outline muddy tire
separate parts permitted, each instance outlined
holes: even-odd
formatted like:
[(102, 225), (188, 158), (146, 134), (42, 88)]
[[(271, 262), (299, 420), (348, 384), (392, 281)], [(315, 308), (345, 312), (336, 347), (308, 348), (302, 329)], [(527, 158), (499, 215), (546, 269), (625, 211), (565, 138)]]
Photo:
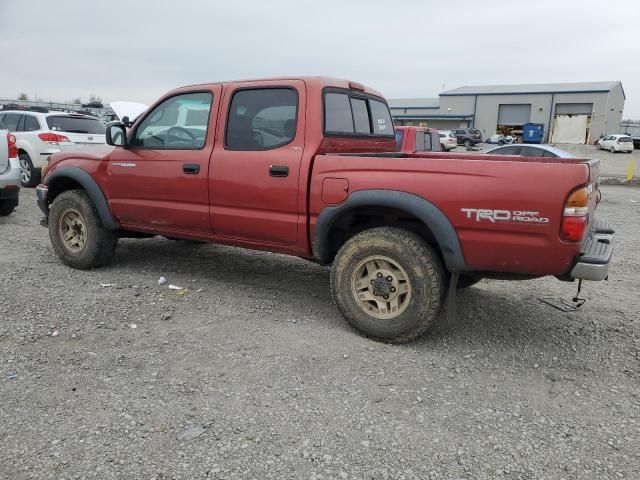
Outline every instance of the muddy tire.
[(457, 290), (465, 289), (470, 287), (476, 284), (482, 280), (482, 277), (477, 277), (470, 275), (466, 275), (462, 274), (459, 278), (456, 286)]
[(64, 264), (77, 269), (88, 269), (103, 266), (109, 263), (115, 253), (118, 239), (116, 233), (105, 228), (101, 221), (96, 209), (85, 191), (81, 190), (70, 190), (62, 193), (56, 197), (51, 205), (48, 220), (49, 234), (53, 248)]
[(435, 320), (443, 302), (446, 291), (446, 274), (439, 256), (423, 239), (413, 232), (393, 227), (380, 227), (366, 230), (354, 236), (343, 245), (334, 259), (331, 271), (331, 290), (333, 299), (342, 314), (349, 323), (365, 335), (377, 340), (394, 343), (407, 342), (421, 335)]

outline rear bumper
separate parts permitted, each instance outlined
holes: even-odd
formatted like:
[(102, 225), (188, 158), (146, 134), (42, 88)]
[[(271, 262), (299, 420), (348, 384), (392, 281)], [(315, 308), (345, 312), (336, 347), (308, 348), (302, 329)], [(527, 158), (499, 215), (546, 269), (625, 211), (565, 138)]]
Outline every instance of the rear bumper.
[(46, 217), (48, 217), (49, 211), (49, 207), (47, 201), (48, 188), (45, 184), (41, 184), (36, 187), (36, 191), (37, 203), (40, 209)]
[(609, 268), (613, 251), (613, 243), (614, 231), (608, 223), (597, 220), (590, 233), (589, 237), (584, 243), (576, 263), (570, 273), (570, 278), (595, 281), (605, 280), (608, 276)]

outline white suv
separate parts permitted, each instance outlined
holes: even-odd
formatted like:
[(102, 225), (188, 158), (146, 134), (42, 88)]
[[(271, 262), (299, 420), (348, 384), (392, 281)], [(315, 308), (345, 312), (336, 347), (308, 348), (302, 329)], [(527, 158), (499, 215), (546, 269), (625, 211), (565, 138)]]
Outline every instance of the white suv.
[(89, 147), (96, 145), (105, 144), (105, 126), (96, 117), (81, 114), (58, 111), (53, 111), (39, 108), (36, 110), (0, 110), (0, 119), (15, 136), (18, 150), (21, 170), (21, 184), (26, 187), (34, 187), (40, 182), (41, 170), (48, 156), (55, 153), (65, 150)]

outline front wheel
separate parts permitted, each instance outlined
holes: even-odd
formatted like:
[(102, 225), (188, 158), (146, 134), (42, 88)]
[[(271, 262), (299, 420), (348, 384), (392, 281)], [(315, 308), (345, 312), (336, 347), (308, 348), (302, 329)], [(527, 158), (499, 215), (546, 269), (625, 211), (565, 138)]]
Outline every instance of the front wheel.
[(82, 190), (70, 190), (62, 193), (55, 198), (50, 208), (48, 225), (51, 242), (56, 253), (65, 264), (73, 268), (82, 269), (88, 269), (103, 266), (109, 263), (115, 253), (118, 239), (117, 235), (104, 227), (95, 207), (86, 192)]
[(615, 147), (611, 146), (613, 147), (610, 147), (610, 152), (612, 153), (616, 153)]
[(354, 236), (345, 243), (336, 256), (331, 269), (331, 289), (333, 298), (344, 318), (353, 326), (365, 335), (378, 340), (395, 343), (410, 341), (423, 333), (434, 321), (441, 307), (446, 291), (446, 274), (438, 254), (417, 234), (403, 229), (388, 227), (368, 229)]

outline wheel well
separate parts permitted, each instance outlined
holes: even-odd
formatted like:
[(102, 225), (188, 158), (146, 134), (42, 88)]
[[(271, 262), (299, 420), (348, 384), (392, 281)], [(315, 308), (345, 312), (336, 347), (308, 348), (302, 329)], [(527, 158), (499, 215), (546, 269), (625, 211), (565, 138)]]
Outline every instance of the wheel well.
[(346, 211), (333, 221), (328, 234), (328, 261), (331, 262), (343, 244), (355, 235), (367, 229), (384, 226), (389, 226), (401, 228), (414, 232), (420, 236), (442, 256), (441, 252), (435, 237), (429, 227), (413, 214), (400, 209), (389, 207), (361, 207), (353, 210)]
[(21, 148), (18, 149), (18, 154), (27, 154), (26, 150), (25, 150)]
[(77, 189), (84, 190), (82, 185), (76, 181), (70, 178), (65, 177), (55, 179), (48, 187), (47, 201), (50, 205), (57, 196), (65, 191)]

